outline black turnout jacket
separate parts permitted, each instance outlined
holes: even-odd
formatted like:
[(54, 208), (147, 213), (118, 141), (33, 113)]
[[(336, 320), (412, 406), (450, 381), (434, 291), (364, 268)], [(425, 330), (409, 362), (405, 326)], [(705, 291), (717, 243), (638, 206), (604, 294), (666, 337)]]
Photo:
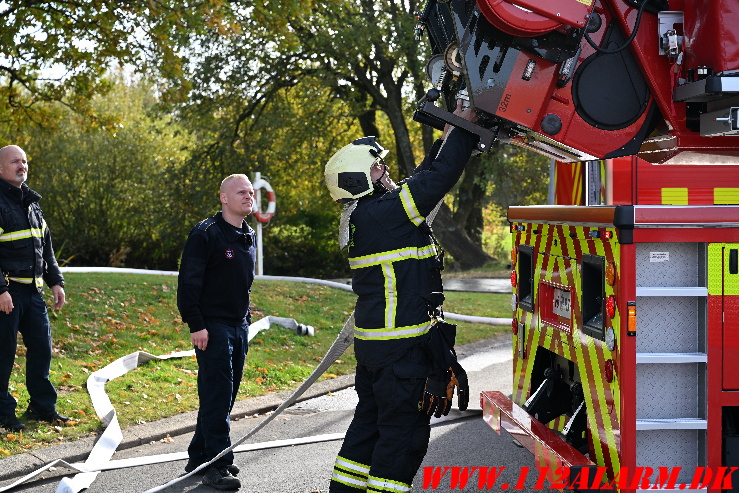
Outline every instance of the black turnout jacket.
[(431, 326), (430, 311), (439, 306), (443, 300), (440, 267), (440, 248), (433, 238), (425, 219), (459, 179), (477, 142), (477, 137), (454, 127), (443, 141), (437, 141), (427, 156), (410, 177), (394, 190), (386, 193), (375, 192), (360, 198), (350, 220), (349, 263), (353, 273), (352, 288), (358, 297), (355, 308), (355, 353), (360, 364), (373, 367), (386, 365), (396, 360), (410, 347), (423, 341)]

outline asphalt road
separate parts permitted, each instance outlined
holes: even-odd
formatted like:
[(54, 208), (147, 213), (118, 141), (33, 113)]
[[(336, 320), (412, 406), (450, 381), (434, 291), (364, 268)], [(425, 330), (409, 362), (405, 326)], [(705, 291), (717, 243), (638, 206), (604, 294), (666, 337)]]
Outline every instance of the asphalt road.
[[(468, 373), (473, 401), (465, 416), (454, 409), (448, 419), (433, 424), (429, 451), (414, 482), (414, 491), (456, 491), (503, 490), (503, 483), (509, 484), (509, 490), (517, 482), (524, 466), (534, 467), (531, 453), (516, 444), (506, 432), (498, 435), (483, 422), (477, 396), (483, 390), (511, 391), (511, 345), (505, 338), (477, 343), (460, 349), (459, 356)], [(242, 491), (265, 493), (302, 493), (327, 492), (334, 459), (341, 445), (341, 439), (316, 443), (284, 446), (236, 453), (236, 463), (241, 469)], [(258, 433), (246, 441), (243, 445), (331, 434), (343, 434), (348, 427), (357, 398), (350, 380), (334, 382), (335, 389), (327, 391), (325, 382), (323, 393), (289, 408)], [(114, 492), (139, 493), (166, 483), (182, 474), (185, 460), (169, 460), (165, 462), (102, 471), (86, 491), (91, 493)], [(129, 441), (124, 449), (119, 448), (112, 459), (140, 459), (155, 455), (185, 452), (192, 432), (172, 422), (162, 422), (149, 425), (167, 438), (147, 440), (133, 447)], [(439, 481), (436, 488), (424, 483), (424, 469), (440, 467), (504, 468), (499, 480), (490, 488), (478, 485), (479, 473), (475, 472), (465, 487), (454, 483), (450, 469)], [(36, 493), (56, 491), (62, 477), (71, 475), (69, 469), (59, 467), (12, 490)], [(43, 454), (27, 454), (40, 464), (55, 456), (77, 461), (80, 454), (88, 454), (89, 450), (75, 450), (91, 445), (81, 442), (56, 451), (48, 450)], [(248, 433), (266, 415), (256, 414), (232, 421), (232, 437), (234, 442)], [(163, 490), (169, 492), (205, 492), (214, 490), (201, 484), (200, 477), (192, 476)], [(5, 467), (21, 464), (21, 458), (0, 460), (4, 479), (0, 484), (1, 489), (28, 472), (29, 465), (25, 464), (14, 474)], [(531, 472), (525, 488), (516, 491), (528, 492), (536, 482), (535, 474)], [(145, 436), (140, 430), (124, 430), (124, 436), (134, 434)], [(195, 418), (191, 415), (183, 415), (179, 421)]]

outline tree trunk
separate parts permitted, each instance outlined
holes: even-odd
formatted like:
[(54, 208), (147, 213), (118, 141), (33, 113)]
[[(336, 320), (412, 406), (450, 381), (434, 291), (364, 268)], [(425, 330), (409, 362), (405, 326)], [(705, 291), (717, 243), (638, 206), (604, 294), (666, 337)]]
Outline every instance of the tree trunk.
[(432, 225), (435, 235), (444, 249), (454, 258), (455, 270), (466, 270), (480, 267), (493, 259), (483, 251), (481, 247), (473, 242), (465, 232), (463, 225), (455, 224), (450, 210), (446, 204), (442, 203), (438, 213)]
[(471, 240), (477, 244), (482, 244), (482, 237), (484, 226), (484, 220), (482, 212), (482, 205), (484, 201), (486, 193), (485, 187), (479, 178), (482, 174), (481, 160), (479, 156), (472, 156), (465, 168), (465, 172), (460, 182), (456, 200), (456, 210), (453, 217), (455, 222), (460, 225), (464, 225), (464, 228)]

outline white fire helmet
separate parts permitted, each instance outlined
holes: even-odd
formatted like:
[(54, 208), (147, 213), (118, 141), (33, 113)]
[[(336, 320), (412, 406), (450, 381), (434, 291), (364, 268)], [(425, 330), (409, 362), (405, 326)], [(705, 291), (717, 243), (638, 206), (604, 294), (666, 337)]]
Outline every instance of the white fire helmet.
[(374, 136), (367, 136), (356, 140), (340, 149), (330, 158), (325, 167), (324, 176), (327, 187), (332, 198), (336, 201), (344, 199), (356, 199), (372, 192), (373, 188), (370, 175), (370, 169), (378, 160), (382, 160), (389, 152), (378, 143)]

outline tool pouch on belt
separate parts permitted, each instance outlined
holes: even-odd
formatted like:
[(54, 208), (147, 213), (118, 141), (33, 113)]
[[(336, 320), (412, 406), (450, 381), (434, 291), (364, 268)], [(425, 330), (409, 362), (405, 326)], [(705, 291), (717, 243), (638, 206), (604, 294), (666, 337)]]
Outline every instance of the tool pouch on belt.
[(469, 388), (466, 373), (458, 362), (454, 348), (456, 336), (456, 325), (440, 320), (431, 328), (429, 341), (424, 346), (432, 362), (430, 374), (427, 379), (422, 402), (422, 409), (426, 414), (438, 417), (449, 414), (455, 387), (457, 391), (458, 403), (459, 410), (466, 410), (469, 402)]

